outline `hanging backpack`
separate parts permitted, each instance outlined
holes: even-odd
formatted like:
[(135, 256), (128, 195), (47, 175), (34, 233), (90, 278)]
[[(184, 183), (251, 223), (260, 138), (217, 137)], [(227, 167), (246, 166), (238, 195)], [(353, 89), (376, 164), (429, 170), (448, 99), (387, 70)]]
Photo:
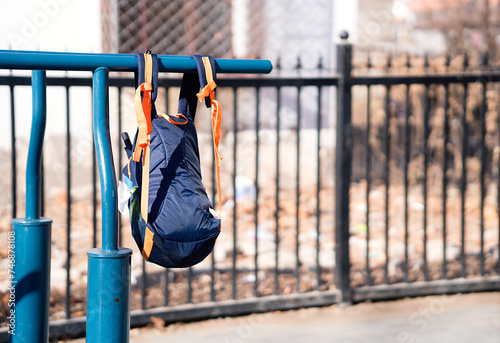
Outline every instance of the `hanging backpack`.
[(197, 135), (194, 123), (198, 99), (211, 109), (214, 152), (219, 200), (220, 208), (220, 178), (218, 149), (220, 137), (221, 110), (220, 105), (215, 99), (216, 80), (214, 59), (209, 56), (190, 55), (196, 61), (198, 73), (184, 73), (181, 86), (177, 114), (172, 116), (156, 113), (155, 102), (158, 91), (158, 61), (157, 56), (149, 52), (137, 55), (139, 63), (137, 88), (134, 100), (138, 126), (133, 146), (126, 133), (122, 134), (129, 160), (123, 171), (123, 180), (129, 190), (128, 205), (132, 234), (145, 260), (170, 268), (187, 267), (197, 264), (210, 254), (221, 229), (221, 221), (208, 198), (202, 183)]

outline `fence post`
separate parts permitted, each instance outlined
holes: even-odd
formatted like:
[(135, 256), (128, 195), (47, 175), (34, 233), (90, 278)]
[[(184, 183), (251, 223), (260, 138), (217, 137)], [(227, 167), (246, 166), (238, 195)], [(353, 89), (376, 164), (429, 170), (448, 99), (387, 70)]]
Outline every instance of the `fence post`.
[(349, 243), (349, 193), (351, 172), (352, 156), (351, 102), (351, 81), (352, 59), (352, 45), (347, 42), (348, 33), (344, 31), (340, 36), (342, 42), (337, 45), (337, 71), (340, 77), (338, 82), (337, 95), (336, 136), (335, 189), (335, 256), (336, 260), (335, 277), (336, 288), (341, 292), (343, 303), (351, 303)]
[(115, 343), (128, 343), (130, 326), (130, 269), (132, 250), (127, 248), (118, 248), (117, 231), (117, 187), (111, 145), (109, 127), (109, 70), (105, 68), (97, 68), (93, 76), (93, 90), (94, 108), (93, 119), (95, 146), (99, 169), (99, 175), (101, 187), (102, 211), (102, 248), (95, 248), (88, 251), (87, 319), (86, 324), (86, 343), (92, 343), (111, 342)]
[(47, 342), (49, 331), (50, 256), (51, 252), (51, 219), (40, 217), (41, 209), (40, 197), (41, 187), (40, 183), (42, 151), (46, 122), (46, 71), (36, 70), (32, 72), (33, 114), (26, 172), (26, 218), (16, 218), (11, 221), (13, 229), (8, 235), (9, 263), (9, 275), (11, 282), (9, 289), (9, 314), (7, 318), (9, 337), (9, 342)]

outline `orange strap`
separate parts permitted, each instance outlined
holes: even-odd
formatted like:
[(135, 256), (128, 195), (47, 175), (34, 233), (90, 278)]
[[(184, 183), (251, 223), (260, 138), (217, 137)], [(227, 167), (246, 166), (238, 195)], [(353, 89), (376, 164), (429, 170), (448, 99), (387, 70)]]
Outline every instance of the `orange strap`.
[[(141, 199), (141, 215), (147, 224), (148, 218), (149, 177), (150, 163), (150, 135), (152, 131), (151, 114), (152, 73), (152, 56), (149, 54), (144, 54), (145, 64), (145, 82), (143, 83), (137, 88), (134, 100), (136, 114), (138, 125), (138, 131), (135, 149), (133, 153), (133, 159), (135, 162), (139, 162), (142, 152), (143, 160), (142, 184)], [(142, 94), (142, 102), (141, 99), (141, 92)]]
[[(164, 118), (171, 123), (175, 125), (184, 125), (188, 123), (188, 119), (187, 118), (184, 114), (180, 113), (177, 114), (172, 116), (171, 116), (167, 114), (158, 114), (159, 117), (163, 117)], [(183, 118), (184, 120), (183, 122), (179, 122), (172, 119), (172, 117), (177, 118)]]
[(220, 133), (221, 121), (221, 107), (219, 102), (215, 98), (215, 89), (217, 86), (213, 78), (213, 73), (209, 57), (202, 57), (203, 64), (205, 69), (207, 84), (197, 96), (201, 103), (204, 101), (205, 97), (210, 96), (211, 104), (211, 116), (213, 139), (216, 172), (217, 186), (219, 205), (219, 216), (220, 218), (222, 205), (221, 200), (220, 173), (220, 162), (222, 159), (219, 154)]
[(221, 108), (220, 104), (217, 100), (213, 100), (212, 103), (211, 113), (212, 127), (215, 161), (214, 161), (216, 169), (217, 186), (219, 205), (219, 218), (221, 214), (221, 205), (222, 207), (221, 198), (220, 175), (220, 162), (222, 159), (219, 154), (220, 133), (221, 119)]
[(197, 96), (200, 100), (200, 102), (204, 102), (202, 101), (206, 98), (204, 97), (210, 96), (210, 97), (213, 102), (212, 96), (214, 93), (215, 88), (217, 87), (216, 83), (213, 80), (205, 86), (201, 91), (201, 92), (197, 94)]

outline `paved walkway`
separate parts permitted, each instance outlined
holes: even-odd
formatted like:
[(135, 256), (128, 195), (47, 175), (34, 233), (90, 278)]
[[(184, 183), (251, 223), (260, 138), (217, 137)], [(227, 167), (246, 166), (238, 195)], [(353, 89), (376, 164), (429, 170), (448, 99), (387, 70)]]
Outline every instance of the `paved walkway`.
[(475, 294), (425, 297), (386, 302), (365, 303), (343, 308), (339, 306), (305, 309), (293, 311), (258, 314), (235, 318), (222, 318), (195, 323), (171, 325), (165, 328), (148, 328), (131, 330), (130, 343), (166, 342), (170, 343), (185, 342), (193, 343), (198, 342), (216, 343), (237, 342), (277, 342), (296, 343), (349, 342), (418, 343), (422, 342), (457, 343), (500, 343), (500, 292)]

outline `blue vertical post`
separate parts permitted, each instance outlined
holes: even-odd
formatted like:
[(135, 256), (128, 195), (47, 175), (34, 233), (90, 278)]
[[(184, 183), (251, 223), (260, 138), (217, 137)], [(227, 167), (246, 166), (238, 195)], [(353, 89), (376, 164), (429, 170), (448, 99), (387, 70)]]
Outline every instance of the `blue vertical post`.
[(93, 118), (94, 135), (101, 189), (102, 209), (102, 248), (96, 248), (88, 251), (88, 271), (86, 341), (90, 343), (98, 343), (111, 342), (124, 343), (129, 342), (130, 312), (130, 268), (132, 249), (118, 248), (117, 235), (118, 231), (117, 198), (117, 189), (109, 129), (109, 70), (105, 68), (97, 68), (93, 76), (93, 97), (94, 101)]
[(42, 149), (46, 123), (46, 71), (37, 70), (32, 72), (32, 86), (33, 108), (32, 123), (26, 172), (26, 209), (25, 218), (16, 218), (12, 220), (13, 232), (13, 239), (9, 241), (13, 246), (13, 258), (12, 281), (9, 289), (15, 305), (10, 305), (9, 311), (9, 342), (48, 342), (49, 295), (50, 289), (51, 219), (47, 218), (40, 218), (40, 181)]

